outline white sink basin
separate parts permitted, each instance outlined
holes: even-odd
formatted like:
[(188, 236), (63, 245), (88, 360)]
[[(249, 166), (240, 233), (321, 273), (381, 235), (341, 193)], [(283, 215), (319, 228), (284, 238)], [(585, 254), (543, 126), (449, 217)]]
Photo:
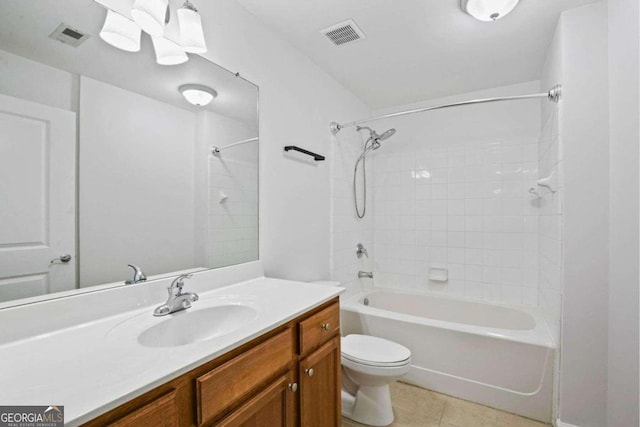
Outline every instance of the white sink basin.
[(153, 310), (146, 309), (141, 313), (127, 319), (110, 329), (107, 335), (111, 339), (122, 341), (136, 341), (140, 346), (160, 348), (183, 346), (210, 340), (226, 336), (257, 320), (261, 310), (259, 306), (250, 298), (221, 297), (217, 298), (205, 298), (195, 302), (191, 308), (161, 317), (153, 317)]
[(258, 312), (251, 307), (240, 305), (222, 305), (198, 309), (188, 309), (169, 315), (159, 323), (143, 331), (138, 337), (138, 341), (141, 345), (149, 347), (172, 347), (190, 344), (215, 338), (232, 332), (238, 329), (248, 322), (256, 318)]

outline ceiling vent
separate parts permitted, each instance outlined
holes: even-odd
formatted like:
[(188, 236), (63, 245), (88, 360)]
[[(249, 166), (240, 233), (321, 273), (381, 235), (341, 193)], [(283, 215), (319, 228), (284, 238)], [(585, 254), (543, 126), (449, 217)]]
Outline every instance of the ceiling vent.
[(90, 35), (83, 33), (76, 29), (66, 24), (62, 23), (57, 28), (49, 37), (53, 39), (72, 46), (77, 47), (80, 45), (90, 37)]
[(357, 26), (353, 20), (349, 20), (342, 22), (321, 30), (319, 31), (323, 34), (337, 46), (339, 46), (360, 40), (366, 38), (361, 29)]

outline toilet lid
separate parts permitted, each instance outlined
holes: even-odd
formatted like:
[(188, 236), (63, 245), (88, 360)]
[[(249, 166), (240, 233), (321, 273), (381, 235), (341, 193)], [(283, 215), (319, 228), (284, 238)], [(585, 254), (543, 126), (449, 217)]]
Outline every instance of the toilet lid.
[(396, 366), (404, 364), (410, 359), (411, 354), (410, 350), (403, 346), (394, 342), (381, 338), (364, 335), (352, 334), (341, 339), (341, 350), (342, 356), (357, 363), (376, 366)]

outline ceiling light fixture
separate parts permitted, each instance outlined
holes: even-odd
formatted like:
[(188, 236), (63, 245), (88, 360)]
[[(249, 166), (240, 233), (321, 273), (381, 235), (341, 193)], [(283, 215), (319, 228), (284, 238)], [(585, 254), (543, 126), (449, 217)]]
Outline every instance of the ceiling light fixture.
[(131, 12), (133, 19), (140, 27), (143, 30), (153, 37), (158, 37), (164, 35), (164, 28), (166, 24), (166, 19), (168, 4), (168, 0), (135, 0)]
[(176, 43), (164, 37), (152, 37), (152, 40), (156, 57), (156, 62), (161, 65), (177, 65), (188, 61), (188, 57), (183, 48)]
[(186, 52), (202, 54), (207, 51), (201, 17), (194, 5), (188, 0), (176, 11), (178, 20), (169, 24), (171, 13), (169, 6), (169, 0), (135, 0), (131, 10), (132, 20), (108, 8), (104, 24), (99, 36), (106, 42), (115, 47), (130, 52), (136, 52), (140, 50), (140, 43), (141, 31), (148, 33), (152, 38), (157, 63), (161, 65), (177, 65), (185, 62), (189, 59)]
[(186, 0), (182, 7), (177, 10), (178, 19), (180, 28), (181, 44), (185, 51), (193, 53), (203, 53), (207, 51), (202, 25), (201, 17), (196, 8), (187, 0)]
[(203, 85), (195, 84), (183, 84), (178, 89), (189, 103), (196, 106), (206, 106), (217, 96), (217, 92), (213, 89), (209, 87)]
[(138, 52), (140, 49), (141, 29), (135, 22), (118, 13), (108, 10), (104, 25), (99, 35), (104, 41), (120, 49), (130, 52)]
[(481, 21), (488, 22), (492, 22), (502, 18), (512, 11), (518, 4), (519, 0), (461, 0), (460, 5), (461, 9), (473, 17)]

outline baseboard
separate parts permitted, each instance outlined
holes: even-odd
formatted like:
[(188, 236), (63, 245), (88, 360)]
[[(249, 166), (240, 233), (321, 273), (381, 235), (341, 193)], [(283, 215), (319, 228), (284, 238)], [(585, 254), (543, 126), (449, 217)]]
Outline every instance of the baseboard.
[(555, 427), (581, 427), (575, 425), (562, 422), (560, 419), (557, 419), (554, 424)]

